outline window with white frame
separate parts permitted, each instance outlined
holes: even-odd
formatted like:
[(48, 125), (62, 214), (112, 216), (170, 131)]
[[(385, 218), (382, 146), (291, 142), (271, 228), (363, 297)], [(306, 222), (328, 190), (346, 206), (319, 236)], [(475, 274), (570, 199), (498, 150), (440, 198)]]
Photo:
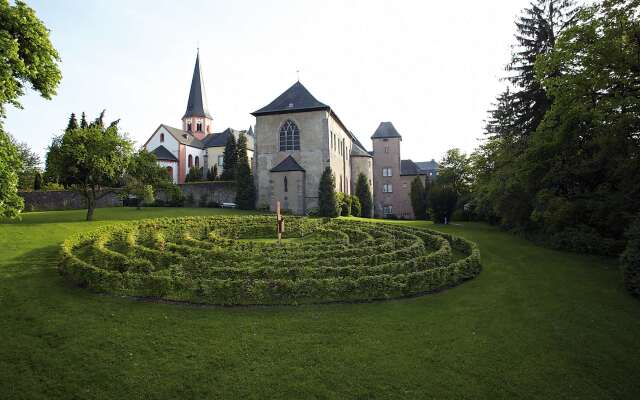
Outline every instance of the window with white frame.
[(383, 213), (385, 216), (393, 213), (393, 209), (391, 205), (386, 205), (388, 206), (383, 206)]
[(390, 167), (385, 167), (387, 168), (383, 168), (382, 171), (384, 177), (391, 177), (392, 175), (392, 168)]
[(392, 193), (393, 191), (392, 184), (383, 184), (383, 193)]

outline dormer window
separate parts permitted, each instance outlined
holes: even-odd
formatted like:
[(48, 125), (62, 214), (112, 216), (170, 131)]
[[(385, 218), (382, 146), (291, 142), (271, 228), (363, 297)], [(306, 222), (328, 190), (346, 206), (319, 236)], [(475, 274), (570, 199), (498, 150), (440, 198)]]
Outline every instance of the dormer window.
[(201, 132), (202, 130), (202, 123), (200, 122), (199, 121), (196, 125), (196, 130), (197, 132)]

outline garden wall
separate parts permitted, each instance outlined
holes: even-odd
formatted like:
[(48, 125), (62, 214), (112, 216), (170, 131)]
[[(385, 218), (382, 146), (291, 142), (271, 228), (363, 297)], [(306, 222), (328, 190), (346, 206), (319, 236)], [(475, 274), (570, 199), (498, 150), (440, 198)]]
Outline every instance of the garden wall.
[(179, 185), (185, 200), (184, 205), (188, 207), (199, 207), (212, 206), (226, 202), (235, 202), (235, 187), (233, 182), (194, 182)]
[[(24, 200), (24, 211), (44, 211), (57, 210), (80, 209), (86, 208), (86, 203), (84, 197), (79, 193), (71, 191), (27, 191), (18, 193)], [(111, 192), (97, 201), (97, 207), (107, 207), (122, 206), (122, 200), (118, 197), (118, 193)]]

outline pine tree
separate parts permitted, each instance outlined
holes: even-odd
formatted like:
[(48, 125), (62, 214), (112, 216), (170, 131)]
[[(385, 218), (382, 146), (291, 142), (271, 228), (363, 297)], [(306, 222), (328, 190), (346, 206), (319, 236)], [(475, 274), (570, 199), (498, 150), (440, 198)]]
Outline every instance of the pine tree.
[(40, 172), (38, 170), (35, 174), (34, 181), (34, 185), (33, 187), (34, 191), (38, 191), (41, 190), (42, 184), (42, 177)]
[(361, 216), (365, 218), (371, 218), (373, 210), (373, 203), (371, 190), (368, 181), (367, 177), (361, 172), (358, 176), (356, 183), (356, 195), (360, 202), (361, 206)]
[(253, 177), (249, 162), (247, 151), (247, 139), (244, 133), (240, 133), (237, 145), (238, 160), (235, 168), (236, 172), (236, 203), (239, 209), (250, 210), (255, 208), (256, 195)]
[(220, 177), (221, 180), (226, 181), (230, 181), (235, 179), (235, 170), (238, 158), (238, 153), (236, 140), (234, 135), (230, 134), (224, 149), (223, 158), (223, 171)]
[(79, 127), (78, 124), (75, 114), (76, 113), (71, 113), (67, 127), (65, 130), (66, 131), (73, 130), (71, 129), (76, 129)]
[(414, 213), (415, 219), (422, 220), (426, 220), (427, 215), (426, 210), (426, 204), (425, 189), (420, 176), (416, 176), (411, 184), (410, 192), (410, 196), (412, 207)]
[(338, 216), (337, 203), (335, 188), (335, 179), (330, 167), (327, 166), (322, 175), (319, 184), (318, 198), (319, 200), (319, 215), (323, 217), (328, 217), (333, 218)]
[(208, 179), (212, 181), (215, 181), (218, 177), (217, 164), (214, 164), (210, 169)]
[(82, 112), (80, 124), (81, 129), (82, 128), (87, 128), (88, 126), (88, 124), (86, 118), (85, 112)]
[(508, 81), (516, 87), (513, 95), (513, 104), (516, 109), (514, 131), (525, 143), (535, 130), (550, 107), (551, 101), (535, 75), (535, 61), (539, 55), (548, 53), (555, 46), (556, 38), (561, 31), (572, 25), (576, 9), (574, 0), (534, 0), (529, 7), (524, 9), (521, 15), (516, 22), (517, 32), (515, 36), (518, 44), (506, 69), (514, 74), (507, 77)]

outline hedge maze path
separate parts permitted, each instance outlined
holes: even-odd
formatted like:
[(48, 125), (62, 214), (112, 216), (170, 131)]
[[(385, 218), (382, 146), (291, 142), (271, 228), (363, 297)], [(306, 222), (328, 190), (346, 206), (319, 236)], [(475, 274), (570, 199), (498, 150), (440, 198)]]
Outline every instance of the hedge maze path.
[[(456, 285), (477, 275), (480, 271), (480, 254), (476, 245), (464, 239), (432, 231), (390, 224), (336, 220), (327, 221), (301, 217), (287, 217), (285, 239), (281, 245), (270, 239), (275, 238), (275, 219), (270, 216), (237, 217), (195, 217), (147, 220), (105, 227), (92, 232), (74, 236), (63, 242), (59, 269), (62, 274), (79, 285), (95, 291), (127, 296), (150, 297), (166, 300), (228, 305), (251, 304), (291, 304), (345, 301), (364, 301), (402, 297), (432, 292)], [(463, 254), (462, 258), (453, 260), (452, 248)]]

